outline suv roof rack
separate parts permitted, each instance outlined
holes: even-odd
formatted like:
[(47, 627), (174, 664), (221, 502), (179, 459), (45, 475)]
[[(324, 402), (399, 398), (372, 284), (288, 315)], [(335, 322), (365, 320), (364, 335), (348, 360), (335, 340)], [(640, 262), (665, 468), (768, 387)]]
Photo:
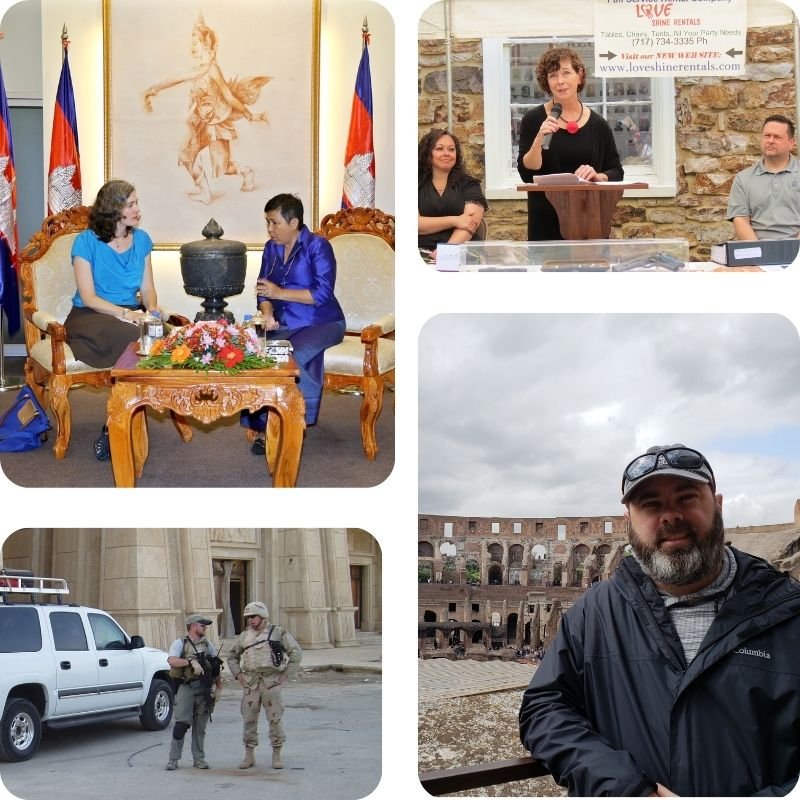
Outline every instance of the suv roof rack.
[(64, 596), (70, 592), (65, 579), (34, 576), (31, 571), (24, 570), (0, 569), (0, 597), (6, 605), (10, 594), (29, 594), (33, 604), (35, 595), (53, 595), (57, 597), (57, 601), (61, 605)]

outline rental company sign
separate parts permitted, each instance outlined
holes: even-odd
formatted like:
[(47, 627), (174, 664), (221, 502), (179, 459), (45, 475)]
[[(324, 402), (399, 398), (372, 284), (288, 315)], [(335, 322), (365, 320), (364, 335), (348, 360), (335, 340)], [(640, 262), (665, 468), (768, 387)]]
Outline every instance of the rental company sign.
[(595, 0), (594, 12), (595, 44), (595, 76), (609, 78), (629, 76), (654, 77), (687, 76), (735, 76), (744, 74), (747, 21), (747, 0), (672, 0), (668, 2), (639, 2), (635, 0)]

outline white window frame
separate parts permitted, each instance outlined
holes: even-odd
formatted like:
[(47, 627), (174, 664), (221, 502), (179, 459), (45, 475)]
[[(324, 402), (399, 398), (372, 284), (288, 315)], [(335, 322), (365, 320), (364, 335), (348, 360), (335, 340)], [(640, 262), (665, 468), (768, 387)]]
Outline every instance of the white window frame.
[(491, 525), (491, 533), (494, 534), (499, 534), (500, 532), (500, 523), (498, 522), (492, 522)]
[[(510, 47), (516, 43), (589, 39), (592, 37), (564, 36), (555, 39), (544, 37), (514, 38), (483, 38), (485, 165), (485, 195), (488, 199), (519, 200), (525, 196), (515, 189), (521, 182), (516, 166), (509, 161), (509, 133), (511, 129), (510, 94)], [(653, 165), (625, 165), (625, 180), (646, 182), (649, 189), (626, 190), (625, 197), (673, 197), (677, 194), (675, 128), (674, 83), (673, 78), (651, 78), (651, 123), (653, 154)]]

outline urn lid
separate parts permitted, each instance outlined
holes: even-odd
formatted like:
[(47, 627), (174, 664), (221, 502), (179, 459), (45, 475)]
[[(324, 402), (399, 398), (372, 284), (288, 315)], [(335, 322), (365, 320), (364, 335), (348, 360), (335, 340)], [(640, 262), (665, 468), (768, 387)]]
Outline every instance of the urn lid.
[(213, 217), (202, 230), (202, 235), (206, 238), (183, 244), (180, 248), (181, 258), (209, 258), (241, 257), (246, 255), (246, 244), (235, 240), (222, 240), (224, 231)]

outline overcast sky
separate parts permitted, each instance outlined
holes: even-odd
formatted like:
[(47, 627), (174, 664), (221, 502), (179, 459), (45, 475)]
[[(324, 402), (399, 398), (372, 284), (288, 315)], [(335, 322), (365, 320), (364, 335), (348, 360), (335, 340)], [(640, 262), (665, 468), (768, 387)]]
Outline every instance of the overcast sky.
[(800, 337), (791, 322), (779, 315), (458, 315), (441, 315), (428, 322), (420, 334), (420, 437), (419, 512), (459, 516), (540, 517), (621, 514), (620, 485), (623, 466), (651, 445), (681, 442), (703, 452), (711, 463), (722, 495), (725, 526), (791, 522), (795, 500), (800, 496)]

